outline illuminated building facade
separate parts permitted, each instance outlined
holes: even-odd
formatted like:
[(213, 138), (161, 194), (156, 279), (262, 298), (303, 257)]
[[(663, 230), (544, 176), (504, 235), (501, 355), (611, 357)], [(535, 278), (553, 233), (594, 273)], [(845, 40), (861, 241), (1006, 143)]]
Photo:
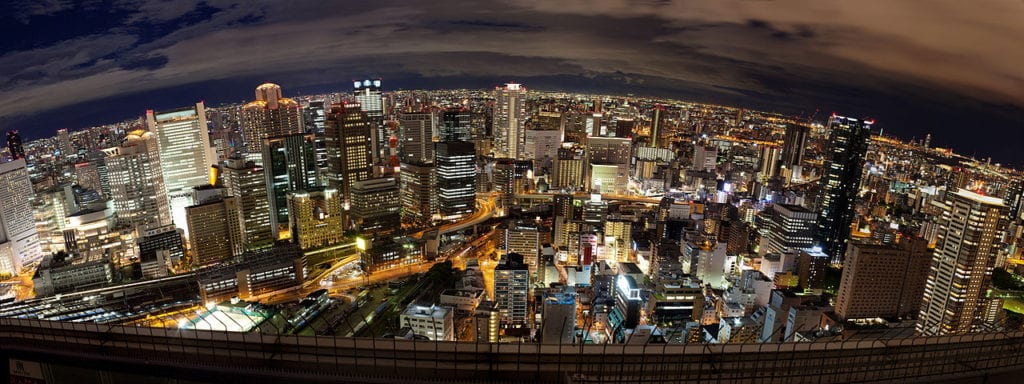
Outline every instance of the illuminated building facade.
[(336, 189), (328, 188), (318, 188), (307, 191), (299, 191), (290, 193), (288, 199), (291, 224), (292, 240), (303, 249), (312, 249), (337, 244), (345, 237), (342, 230), (343, 218), (340, 196)]
[(855, 212), (854, 207), (859, 189), (864, 161), (872, 128), (873, 121), (833, 115), (828, 122), (830, 148), (826, 155), (825, 169), (822, 178), (822, 189), (820, 201), (821, 211), (818, 224), (821, 243), (825, 253), (829, 254), (834, 263), (842, 263)]
[(272, 229), (270, 218), (270, 209), (268, 197), (268, 191), (263, 167), (253, 162), (237, 157), (227, 159), (223, 171), (224, 184), (229, 195), (237, 198), (242, 216), (245, 233), (245, 247), (248, 251), (271, 246), (276, 238), (276, 234)]
[(379, 178), (360, 181), (355, 183), (352, 189), (351, 221), (360, 231), (370, 234), (386, 234), (396, 231), (400, 226), (400, 214), (401, 204), (398, 182), (393, 178)]
[(198, 266), (210, 265), (225, 261), (241, 255), (245, 251), (243, 223), (237, 197), (232, 196), (224, 197), (224, 189), (208, 185), (194, 188), (194, 199), (199, 203), (186, 208), (187, 224), (192, 235), (188, 237), (192, 256), (193, 265)]
[(436, 174), (436, 185), (438, 209), (443, 220), (454, 220), (464, 217), (473, 213), (475, 209), (476, 185), (476, 163), (475, 148), (473, 142), (459, 141), (436, 143), (436, 156), (435, 160)]
[(371, 125), (368, 119), (368, 114), (360, 109), (360, 105), (349, 103), (333, 104), (327, 118), (325, 130), (328, 160), (328, 186), (339, 191), (346, 202), (351, 200), (351, 189), (354, 183), (372, 177), (372, 150)]
[(273, 136), (300, 134), (304, 132), (301, 109), (297, 102), (289, 98), (283, 98), (280, 86), (272, 83), (264, 83), (257, 87), (255, 92), (256, 100), (245, 105), (242, 110), (241, 124), (249, 159), (262, 166), (264, 139)]
[(318, 186), (319, 180), (315, 157), (315, 138), (313, 134), (294, 134), (292, 135), (270, 137), (264, 140), (263, 148), (264, 152), (264, 172), (270, 212), (270, 223), (274, 234), (279, 238), (288, 233), (289, 215), (287, 193), (308, 190)]
[(172, 221), (155, 135), (151, 132), (139, 130), (129, 133), (121, 146), (102, 150), (106, 155), (106, 163), (112, 199), (117, 216), (117, 226), (122, 227), (132, 227), (142, 225), (153, 228), (171, 225)]
[(964, 189), (953, 192), (946, 192), (945, 206), (941, 216), (937, 218), (940, 228), (927, 280), (916, 330), (921, 335), (927, 336), (936, 335), (961, 334), (983, 329), (986, 309), (991, 300), (988, 296), (988, 291), (991, 287), (991, 276), (1003, 238), (1006, 225), (1005, 219), (1008, 209), (1001, 199), (981, 195)]
[(19, 272), (24, 264), (39, 261), (43, 256), (32, 210), (31, 202), (34, 196), (32, 185), (24, 158), (0, 164), (0, 221), (0, 274), (15, 274)]
[(523, 159), (524, 124), (526, 117), (526, 88), (517, 83), (509, 83), (502, 87), (497, 87), (495, 91), (494, 120), (494, 147), (495, 157), (504, 157), (516, 159)]
[(206, 184), (208, 180), (210, 166), (217, 163), (217, 158), (210, 145), (204, 103), (200, 101), (194, 105), (161, 112), (147, 111), (146, 118), (148, 129), (155, 134), (164, 182), (173, 222), (180, 227), (185, 223), (185, 208), (195, 203), (192, 199), (192, 188)]
[(385, 131), (384, 116), (384, 100), (382, 96), (382, 82), (380, 78), (373, 80), (369, 80), (355, 81), (353, 94), (359, 105), (356, 107), (366, 114), (366, 122), (371, 131), (366, 134), (372, 139), (369, 144), (372, 155), (371, 160), (373, 164), (379, 163), (384, 155), (383, 151), (388, 147), (389, 134)]

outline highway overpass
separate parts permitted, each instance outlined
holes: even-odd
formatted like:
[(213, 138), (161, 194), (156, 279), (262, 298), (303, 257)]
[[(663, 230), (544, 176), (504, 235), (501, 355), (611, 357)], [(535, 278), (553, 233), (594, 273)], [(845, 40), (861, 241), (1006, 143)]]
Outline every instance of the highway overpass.
[(186, 381), (197, 382), (231, 382), (472, 383), (495, 382), (579, 383), (820, 383), (843, 382), (1014, 382), (1024, 362), (1024, 333), (982, 334), (959, 336), (817, 343), (692, 345), (581, 345), (500, 344), (267, 335), (105, 325), (18, 319), (0, 319), (0, 354), (11, 360), (6, 373), (16, 380), (26, 375), (40, 376), (47, 382), (95, 382), (120, 383)]

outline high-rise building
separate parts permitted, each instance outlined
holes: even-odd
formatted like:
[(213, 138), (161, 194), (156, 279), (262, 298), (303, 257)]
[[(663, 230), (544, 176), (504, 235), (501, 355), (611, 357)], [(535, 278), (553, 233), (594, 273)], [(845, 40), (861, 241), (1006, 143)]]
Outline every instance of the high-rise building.
[(632, 247), (632, 222), (627, 220), (609, 220), (604, 223), (604, 246), (610, 248), (611, 252), (608, 252), (609, 258), (618, 262), (627, 262), (631, 261), (630, 254)]
[(66, 129), (58, 129), (58, 145), (61, 153), (61, 157), (67, 158), (76, 154), (72, 147), (72, 146), (68, 130)]
[(328, 154), (328, 186), (337, 189), (341, 194), (343, 201), (350, 202), (350, 193), (353, 183), (372, 178), (371, 126), (368, 122), (367, 113), (362, 111), (358, 104), (349, 103), (333, 104), (326, 120), (325, 132)]
[(528, 267), (523, 261), (523, 256), (515, 253), (505, 255), (494, 270), (494, 297), (501, 325), (508, 328), (518, 328), (524, 326), (528, 320), (528, 303), (530, 287), (530, 273)]
[(523, 159), (532, 159), (535, 163), (535, 168), (541, 168), (550, 169), (563, 141), (564, 131), (564, 121), (560, 112), (540, 112), (534, 117), (524, 135), (523, 150)]
[(129, 133), (120, 146), (104, 149), (111, 196), (117, 216), (117, 226), (122, 228), (142, 225), (152, 228), (161, 227), (172, 224), (171, 216), (155, 134), (141, 130), (136, 130)]
[(224, 195), (226, 191), (221, 187), (210, 185), (193, 188), (195, 204), (186, 208), (187, 225), (191, 234), (189, 241), (193, 265), (198, 266), (210, 265), (229, 260), (242, 255), (245, 251), (243, 223), (237, 197)]
[(591, 170), (591, 188), (597, 184), (597, 180), (601, 180), (601, 193), (625, 194), (628, 182), (631, 156), (631, 140), (626, 138), (604, 137), (589, 137), (586, 152), (588, 156)]
[(292, 192), (308, 190), (318, 186), (319, 178), (315, 160), (315, 136), (311, 134), (294, 134), (283, 136), (274, 136), (264, 139), (263, 148), (264, 152), (263, 156), (264, 172), (270, 210), (270, 217), (271, 229), (278, 239), (289, 233), (288, 226), (290, 221), (288, 217), (288, 193)]
[(421, 164), (433, 161), (434, 154), (433, 141), (434, 132), (436, 124), (436, 118), (434, 114), (430, 112), (421, 112), (419, 113), (404, 113), (399, 116), (399, 120), (402, 132), (400, 161), (404, 163), (414, 163)]
[(441, 123), (439, 127), (439, 140), (443, 142), (460, 141), (471, 141), (471, 115), (468, 109), (462, 108), (448, 108), (442, 112)]
[(437, 202), (435, 191), (434, 164), (421, 164), (401, 163), (400, 168), (400, 194), (402, 207), (401, 212), (402, 220), (408, 222), (423, 226), (429, 224), (435, 214)]
[(872, 244), (852, 241), (844, 264), (835, 307), (836, 314), (843, 319), (910, 317), (915, 316), (919, 313), (932, 258), (927, 241), (921, 238), (908, 237), (900, 240), (899, 244)]
[(766, 215), (766, 225), (762, 232), (763, 246), (763, 253), (779, 253), (787, 251), (793, 251), (808, 248), (814, 245), (814, 238), (818, 216), (813, 212), (801, 206), (784, 204), (774, 204), (771, 209)]
[(526, 115), (526, 88), (517, 83), (509, 83), (502, 87), (497, 87), (495, 91), (494, 120), (494, 147), (495, 157), (506, 157), (516, 159), (523, 159), (524, 126)]
[(299, 191), (290, 193), (288, 198), (291, 224), (292, 240), (303, 249), (311, 249), (336, 244), (345, 237), (342, 230), (343, 216), (340, 197), (336, 189), (328, 188), (315, 188), (309, 191)]
[(264, 168), (251, 161), (238, 157), (228, 158), (223, 169), (224, 183), (229, 195), (237, 198), (242, 216), (245, 232), (244, 241), (246, 250), (253, 250), (273, 245), (276, 235), (271, 226), (267, 184), (264, 174)]
[(475, 209), (476, 185), (476, 163), (475, 148), (473, 142), (459, 141), (436, 143), (436, 156), (435, 160), (436, 172), (436, 185), (438, 209), (442, 220), (455, 220), (473, 213)]
[(7, 147), (9, 151), (12, 160), (25, 159), (25, 153), (23, 147), (22, 139), (19, 131), (15, 130), (9, 130), (6, 134)]
[(368, 136), (372, 138), (369, 144), (372, 155), (371, 160), (373, 164), (380, 163), (384, 155), (383, 151), (388, 147), (389, 136), (385, 130), (384, 119), (384, 101), (382, 95), (382, 83), (380, 78), (373, 80), (354, 81), (354, 97), (360, 104), (356, 107), (366, 114), (365, 120), (370, 129)]
[(396, 231), (400, 226), (400, 216), (401, 204), (398, 182), (393, 178), (378, 178), (359, 181), (352, 186), (351, 205), (351, 220), (363, 233), (377, 233), (384, 234)]
[(553, 292), (545, 295), (542, 305), (542, 317), (541, 342), (545, 344), (572, 344), (574, 339), (577, 311), (576, 294), (568, 292)]
[[(806, 145), (807, 139), (810, 133), (810, 127), (802, 124), (791, 123), (786, 125), (785, 131), (784, 142), (781, 153), (781, 160), (779, 163), (779, 168), (786, 169), (794, 177), (800, 176), (804, 153)], [(787, 173), (783, 170), (782, 173)]]
[(665, 115), (665, 110), (664, 106), (658, 105), (653, 109), (653, 113), (650, 132), (650, 147), (658, 148), (661, 141), (659, 136), (662, 134)]
[(515, 254), (520, 255), (522, 262), (526, 264), (530, 270), (535, 270), (539, 264), (538, 259), (541, 245), (540, 236), (540, 232), (537, 224), (529, 221), (511, 220), (499, 225), (495, 233), (498, 237), (497, 245), (504, 255)]
[(828, 121), (830, 148), (826, 155), (824, 175), (821, 180), (822, 189), (820, 202), (821, 212), (819, 219), (819, 238), (824, 251), (831, 257), (833, 262), (842, 262), (851, 230), (854, 214), (854, 206), (859, 188), (863, 165), (874, 120), (863, 120), (834, 115)]
[(964, 189), (946, 193), (943, 212), (937, 219), (940, 228), (924, 292), (920, 314), (916, 329), (919, 334), (927, 336), (932, 335), (962, 334), (983, 329), (985, 313), (992, 299), (988, 297), (988, 291), (991, 286), (991, 276), (1005, 233), (1007, 208), (1001, 199), (981, 195)]
[[(166, 189), (173, 221), (179, 227), (185, 227), (185, 208), (195, 203), (192, 199), (192, 188), (209, 183), (209, 167), (217, 163), (217, 159), (210, 146), (204, 103), (200, 101), (194, 105), (161, 112), (147, 111), (146, 118), (148, 129), (155, 134), (158, 148), (165, 189)], [(186, 230), (186, 238), (191, 233)]]
[(0, 164), (0, 212), (0, 274), (16, 274), (20, 272), (24, 265), (38, 262), (43, 256), (33, 214), (31, 201), (35, 197), (25, 160), (23, 158)]
[(299, 104), (292, 99), (283, 97), (280, 86), (272, 83), (265, 83), (257, 87), (255, 92), (256, 100), (245, 105), (242, 110), (241, 125), (245, 141), (248, 159), (262, 165), (263, 144), (265, 139), (269, 137), (303, 133), (305, 131)]
[(524, 192), (527, 185), (527, 181), (526, 177), (532, 166), (532, 162), (528, 160), (521, 161), (508, 158), (495, 159), (494, 171), (494, 189), (499, 195), (497, 201), (497, 208), (504, 209), (506, 213), (514, 204), (514, 200), (515, 194)]
[(562, 147), (558, 149), (557, 157), (554, 163), (550, 185), (552, 189), (572, 191), (577, 190), (584, 191), (585, 179), (584, 164), (586, 160), (584, 147), (579, 145), (566, 143)]

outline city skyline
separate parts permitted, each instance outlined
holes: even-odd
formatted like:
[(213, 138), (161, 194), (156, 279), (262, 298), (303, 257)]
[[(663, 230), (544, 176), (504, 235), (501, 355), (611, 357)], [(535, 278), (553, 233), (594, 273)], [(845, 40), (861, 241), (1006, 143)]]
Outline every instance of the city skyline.
[[(31, 140), (61, 128), (77, 129), (130, 117), (147, 109), (167, 109), (203, 99), (211, 105), (248, 99), (241, 88), (268, 81), (287, 84), (289, 96), (345, 89), (352, 79), (385, 77), (390, 89), (487, 88), (515, 80), (536, 89), (646, 95), (775, 110), (794, 115), (839, 113), (879, 119), (879, 126), (903, 138), (934, 136), (934, 144), (1006, 164), (1024, 163), (1014, 150), (987, 147), (984, 138), (994, 135), (1020, 139), (1019, 127), (1024, 121), (1019, 72), (1022, 58), (1012, 47), (1021, 27), (1015, 23), (1024, 10), (995, 2), (966, 10), (949, 3), (926, 7), (886, 5), (848, 7), (843, 4), (785, 7), (754, 3), (690, 6), (680, 3), (643, 3), (631, 8), (613, 1), (586, 8), (575, 2), (558, 8), (517, 0), (501, 15), (489, 11), (497, 5), (481, 4), (458, 8), (465, 14), (454, 16), (408, 4), (338, 5), (311, 12), (318, 5), (302, 3), (286, 7), (269, 4), (176, 3), (14, 4), (6, 15), (15, 34), (31, 34), (0, 46), (0, 94), (11, 101), (0, 108), (0, 129), (18, 129)], [(314, 44), (315, 36), (356, 36), (363, 33), (390, 44), (390, 52), (341, 37)], [(938, 33), (952, 14), (965, 21), (959, 34)], [(72, 18), (89, 20), (58, 32), (47, 26)], [(251, 39), (260, 49), (241, 52), (243, 39)], [(281, 34), (311, 22), (305, 34)], [(957, 133), (966, 129), (987, 133), (961, 138)], [(250, 60), (255, 52), (279, 52), (258, 60)], [(612, 25), (607, 31), (594, 31), (590, 25)], [(651, 57), (647, 60), (612, 60), (616, 57)], [(501, 48), (480, 41), (505, 40)], [(334, 49), (321, 49), (321, 45), (333, 41)], [(301, 47), (303, 55), (285, 54)]]

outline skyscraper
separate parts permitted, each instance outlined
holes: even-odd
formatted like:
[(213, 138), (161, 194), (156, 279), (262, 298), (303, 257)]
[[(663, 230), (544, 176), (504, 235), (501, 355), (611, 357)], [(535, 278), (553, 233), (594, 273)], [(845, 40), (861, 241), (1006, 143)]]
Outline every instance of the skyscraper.
[(528, 311), (527, 306), (530, 293), (530, 273), (528, 267), (524, 262), (523, 256), (515, 253), (511, 253), (504, 256), (494, 270), (494, 296), (499, 315), (500, 323), (505, 327), (520, 327), (526, 324)]
[(849, 255), (845, 261), (836, 301), (835, 312), (843, 319), (881, 318), (914, 316), (919, 312), (926, 282), (931, 264), (932, 254), (928, 247), (927, 241), (921, 238), (908, 237), (900, 240), (898, 245), (885, 244), (851, 243)]
[(810, 132), (810, 127), (806, 125), (791, 123), (786, 125), (784, 139), (779, 166), (781, 168), (787, 169), (792, 176), (789, 178), (800, 176), (803, 158), (806, 145), (807, 138)]
[(524, 125), (526, 114), (526, 88), (517, 83), (509, 83), (502, 87), (497, 87), (495, 91), (494, 120), (494, 147), (495, 157), (506, 157), (516, 159), (522, 159), (522, 149), (524, 137)]
[(471, 141), (471, 115), (468, 109), (462, 108), (448, 108), (442, 112), (441, 123), (438, 132), (440, 141), (450, 142), (451, 141)]
[(625, 138), (603, 137), (589, 137), (586, 150), (591, 168), (592, 189), (600, 181), (602, 193), (624, 194), (629, 180), (629, 174), (631, 155), (631, 140)]
[(470, 214), (475, 211), (476, 181), (476, 160), (474, 144), (466, 141), (436, 142), (436, 187), (439, 211), (442, 219), (447, 220), (455, 220)]
[(332, 106), (327, 118), (325, 132), (328, 154), (328, 186), (336, 189), (341, 193), (343, 201), (350, 202), (351, 188), (355, 182), (368, 179), (372, 176), (371, 133), (371, 127), (367, 120), (367, 113), (362, 112), (358, 104), (348, 103), (339, 103)]
[(15, 130), (8, 130), (6, 134), (7, 146), (12, 160), (25, 159), (25, 153), (23, 147), (22, 140), (19, 131)]
[[(156, 136), (164, 182), (174, 223), (179, 227), (185, 227), (185, 208), (194, 204), (192, 200), (192, 188), (206, 184), (209, 180), (209, 167), (217, 163), (217, 159), (210, 146), (204, 103), (200, 101), (194, 105), (162, 112), (146, 111), (147, 128)], [(186, 228), (186, 237), (190, 236)]]
[(554, 163), (551, 181), (551, 187), (555, 189), (576, 190), (584, 190), (585, 179), (584, 164), (586, 158), (585, 150), (583, 146), (567, 143), (558, 149), (557, 157)]
[(247, 158), (262, 165), (263, 141), (266, 137), (303, 133), (303, 122), (299, 104), (292, 99), (283, 97), (280, 86), (272, 83), (264, 83), (257, 87), (255, 92), (256, 100), (243, 106), (241, 123), (247, 151)]
[(988, 291), (991, 285), (991, 276), (1004, 236), (1007, 208), (1001, 199), (981, 195), (961, 188), (956, 192), (947, 192), (942, 213), (937, 219), (939, 227), (938, 238), (926, 284), (919, 318), (916, 329), (919, 334), (927, 336), (934, 335), (961, 334), (982, 329), (984, 313), (990, 302)]
[(382, 80), (379, 78), (374, 80), (355, 81), (353, 94), (359, 104), (358, 106), (366, 115), (365, 119), (370, 128), (369, 136), (371, 137), (370, 145), (372, 165), (380, 163), (383, 158), (383, 152), (388, 146), (389, 134), (385, 131), (384, 118), (384, 102), (382, 96)]
[(768, 213), (765, 228), (762, 234), (763, 243), (761, 247), (765, 253), (778, 253), (798, 250), (811, 247), (814, 243), (814, 237), (818, 215), (801, 206), (784, 204), (774, 204)]
[(651, 125), (650, 136), (650, 147), (657, 148), (659, 147), (660, 135), (662, 135), (665, 110), (664, 106), (659, 105), (654, 107)]
[(264, 174), (264, 168), (256, 165), (254, 161), (247, 161), (239, 157), (228, 158), (223, 170), (225, 187), (230, 195), (239, 199), (239, 209), (242, 215), (245, 233), (244, 240), (246, 250), (252, 250), (272, 246), (277, 234), (271, 230), (267, 183)]
[(60, 129), (57, 131), (58, 135), (58, 143), (61, 154), (62, 157), (67, 158), (75, 154), (71, 144), (69, 133), (67, 129)]
[(829, 255), (834, 263), (842, 263), (854, 215), (854, 207), (860, 186), (860, 181), (869, 139), (874, 121), (833, 115), (829, 120), (827, 128), (831, 131), (829, 140), (831, 147), (827, 153), (824, 174), (821, 180), (822, 189), (820, 202), (821, 212), (819, 219), (819, 238), (825, 253)]
[(399, 116), (399, 120), (402, 132), (401, 145), (401, 154), (400, 161), (404, 163), (414, 163), (421, 164), (433, 161), (434, 153), (433, 142), (434, 128), (436, 125), (436, 119), (434, 114), (429, 112), (408, 113), (404, 113)]
[(288, 213), (288, 193), (307, 190), (319, 186), (319, 178), (315, 158), (315, 138), (313, 134), (294, 134), (282, 136), (274, 136), (263, 140), (263, 161), (270, 213), (271, 228), (277, 239), (287, 235), (289, 222)]
[(400, 167), (400, 194), (402, 206), (401, 212), (402, 220), (419, 225), (428, 225), (436, 211), (436, 201), (434, 170), (434, 164), (424, 164), (402, 163)]
[(198, 266), (215, 264), (242, 255), (245, 251), (243, 223), (237, 197), (231, 196), (224, 197), (224, 188), (210, 185), (195, 187), (193, 200), (198, 203), (186, 208), (187, 225), (191, 234), (189, 241), (193, 256), (193, 264)]
[(111, 197), (117, 216), (116, 222), (119, 227), (131, 227), (143, 225), (149, 228), (155, 228), (173, 224), (171, 216), (155, 134), (140, 129), (130, 132), (119, 147), (108, 148), (103, 150), (106, 155), (106, 165), (109, 181)]
[(365, 180), (354, 183), (352, 190), (351, 220), (363, 233), (379, 233), (386, 234), (397, 230), (400, 226), (400, 213), (401, 203), (399, 193), (399, 186), (395, 178), (379, 178)]
[(31, 181), (24, 158), (0, 164), (0, 222), (0, 274), (17, 274), (25, 264), (37, 262), (43, 257), (33, 215), (31, 202), (34, 197)]

